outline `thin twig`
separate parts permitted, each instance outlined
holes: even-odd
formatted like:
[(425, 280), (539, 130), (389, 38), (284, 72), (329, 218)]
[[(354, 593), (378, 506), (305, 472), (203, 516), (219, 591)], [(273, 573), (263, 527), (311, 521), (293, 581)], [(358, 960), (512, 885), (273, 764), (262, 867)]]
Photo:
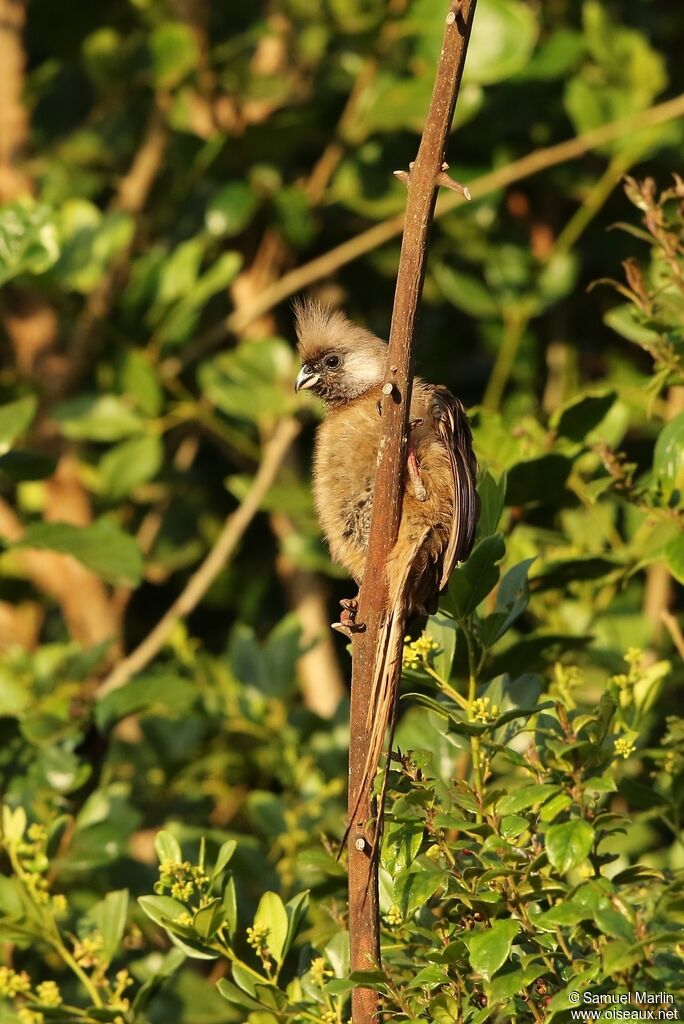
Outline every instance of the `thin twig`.
[(161, 649), (178, 621), (192, 612), (202, 599), (217, 576), (227, 563), (259, 509), (264, 497), (272, 485), (291, 445), (301, 428), (298, 421), (289, 417), (281, 419), (264, 451), (262, 462), (242, 503), (226, 520), (217, 541), (200, 566), (190, 579), (184, 589), (153, 629), (137, 648), (117, 665), (104, 681), (98, 692), (99, 698), (122, 686), (148, 665)]
[(665, 609), (661, 611), (660, 618), (668, 631), (677, 650), (680, 656), (684, 659), (684, 637), (679, 622), (669, 610)]
[[(240, 333), (263, 314), (315, 282), (332, 274), (343, 266), (376, 249), (400, 235), (404, 227), (403, 212), (384, 221), (286, 274), (271, 286), (264, 289), (249, 307), (233, 312), (218, 324), (210, 328), (187, 347), (182, 359), (170, 358), (161, 366), (165, 376), (176, 376), (187, 365), (222, 344), (229, 335)], [(472, 199), (476, 200), (547, 169), (576, 159), (608, 143), (677, 118), (684, 115), (684, 93), (630, 117), (611, 122), (555, 145), (537, 150), (477, 178), (469, 186)], [(450, 192), (440, 199), (435, 215), (438, 219), (466, 201), (462, 195)]]
[[(359, 597), (359, 620), (365, 624), (365, 630), (354, 635), (350, 724), (348, 812), (350, 816), (348, 844), (350, 957), (352, 970), (362, 970), (380, 961), (377, 853), (365, 830), (373, 812), (373, 800), (363, 783), (372, 728), (371, 704), (381, 626), (387, 611), (386, 561), (397, 539), (401, 512), (403, 472), (413, 376), (412, 355), (414, 328), (423, 285), (428, 243), (445, 151), (463, 71), (476, 0), (451, 0), (433, 91), (416, 160), (410, 169), (405, 220), (389, 338), (384, 395), (381, 410), (383, 429), (379, 447), (372, 516), (364, 578)], [(371, 988), (357, 988), (352, 995), (352, 1018), (355, 1024), (370, 1024), (378, 1019), (378, 996)]]

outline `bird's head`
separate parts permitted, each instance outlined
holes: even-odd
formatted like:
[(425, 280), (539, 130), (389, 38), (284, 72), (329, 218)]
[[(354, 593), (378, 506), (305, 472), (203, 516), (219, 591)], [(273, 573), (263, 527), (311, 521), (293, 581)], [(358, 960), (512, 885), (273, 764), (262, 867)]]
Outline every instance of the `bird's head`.
[(342, 312), (324, 307), (310, 299), (295, 306), (298, 346), (302, 367), (295, 384), (295, 391), (309, 389), (329, 405), (344, 405), (382, 383), (387, 353), (387, 345), (370, 332), (354, 324)]

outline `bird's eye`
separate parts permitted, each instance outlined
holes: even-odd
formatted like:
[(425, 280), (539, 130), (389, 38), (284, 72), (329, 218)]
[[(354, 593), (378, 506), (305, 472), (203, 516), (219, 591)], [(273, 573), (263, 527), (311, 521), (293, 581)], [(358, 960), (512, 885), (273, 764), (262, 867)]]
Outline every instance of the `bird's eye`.
[(338, 356), (334, 355), (327, 355), (324, 360), (324, 365), (328, 368), (336, 368), (339, 366), (340, 360)]

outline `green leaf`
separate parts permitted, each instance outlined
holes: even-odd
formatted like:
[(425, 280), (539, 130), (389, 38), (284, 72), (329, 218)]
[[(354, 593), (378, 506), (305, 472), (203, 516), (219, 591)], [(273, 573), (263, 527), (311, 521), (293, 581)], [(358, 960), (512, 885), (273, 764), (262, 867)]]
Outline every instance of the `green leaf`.
[(386, 825), (381, 854), (381, 863), (390, 873), (394, 874), (412, 864), (419, 852), (422, 844), (424, 832), (424, 822), (420, 819), (409, 821), (392, 821)]
[(603, 390), (583, 395), (570, 401), (560, 408), (551, 418), (551, 425), (559, 435), (566, 437), (575, 442), (585, 442), (588, 434), (599, 425), (612, 407), (617, 397), (615, 392)]
[(22, 274), (41, 275), (57, 261), (60, 252), (57, 231), (51, 210), (46, 206), (33, 206), (22, 202), (3, 206), (0, 210), (0, 285)]
[(489, 929), (472, 934), (466, 941), (468, 947), (470, 963), (473, 969), (483, 976), (486, 980), (490, 980), (495, 972), (504, 964), (509, 957), (513, 941), (520, 931), (520, 926), (518, 922), (511, 920), (507, 921), (496, 921)]
[(101, 281), (117, 257), (130, 244), (135, 228), (135, 220), (131, 215), (120, 211), (113, 211), (103, 214), (95, 204), (83, 198), (70, 198), (59, 211), (58, 224), (61, 240), (61, 254), (53, 269), (53, 273), (64, 287), (86, 294), (92, 291)]
[(224, 291), (237, 275), (242, 264), (242, 256), (236, 252), (226, 252), (221, 254), (206, 272), (199, 277), (190, 290), (186, 293), (164, 313), (158, 328), (159, 337), (165, 343), (173, 345), (181, 344), (188, 339), (197, 325), (204, 306), (216, 294)]
[(529, 558), (519, 563), (507, 572), (500, 584), (497, 593), (497, 603), (495, 612), (486, 617), (482, 625), (481, 638), (484, 645), (490, 647), (501, 638), (526, 609), (529, 599), (528, 572), (535, 559)]
[(447, 883), (448, 877), (447, 873), (425, 863), (425, 857), (419, 861), (398, 873), (394, 885), (394, 892), (396, 903), (405, 919), (426, 905), (438, 888)]
[(164, 450), (160, 438), (154, 434), (130, 439), (109, 450), (100, 461), (99, 467), (101, 483), (104, 495), (114, 502), (128, 496), (135, 488), (155, 477), (163, 463)]
[(429, 617), (426, 627), (426, 632), (438, 645), (438, 649), (432, 656), (432, 663), (435, 671), (444, 679), (449, 680), (456, 646), (457, 631), (455, 624), (452, 619), (440, 612)]
[(545, 822), (551, 822), (561, 813), (572, 806), (572, 799), (568, 794), (560, 793), (545, 802), (539, 812), (539, 820)]
[(543, 802), (560, 792), (560, 785), (548, 783), (540, 783), (526, 786), (500, 799), (497, 804), (497, 814), (503, 816), (517, 813), (522, 810), (526, 810)]
[(224, 908), (222, 898), (217, 897), (211, 900), (195, 913), (193, 920), (193, 927), (198, 936), (204, 941), (209, 941), (223, 922), (224, 918)]
[(182, 854), (180, 845), (174, 835), (168, 831), (162, 830), (155, 835), (155, 849), (160, 863), (165, 860), (169, 860), (178, 863), (182, 862)]
[(140, 417), (120, 398), (114, 395), (103, 395), (99, 396), (83, 395), (59, 405), (54, 414), (63, 436), (73, 440), (90, 440), (100, 442), (117, 441), (134, 433), (140, 432), (144, 425)]
[(649, 328), (642, 323), (642, 314), (630, 303), (624, 303), (616, 306), (605, 313), (603, 319), (606, 325), (626, 339), (641, 345), (651, 345), (657, 343), (660, 337), (658, 331)]
[(676, 490), (684, 493), (684, 411), (669, 421), (661, 431), (656, 441), (654, 452), (653, 467), (653, 473), (656, 482), (668, 498)]
[(108, 519), (100, 519), (90, 525), (81, 527), (68, 523), (43, 523), (33, 524), (28, 527), (22, 539), (13, 546), (17, 548), (35, 548), (56, 551), (73, 556), (85, 567), (105, 581), (117, 585), (135, 586), (141, 581), (143, 568), (142, 560), (136, 541)]
[(212, 873), (212, 880), (219, 878), (224, 871), (231, 860), (237, 848), (237, 840), (228, 840), (223, 843), (219, 849)]
[[(531, 57), (538, 34), (538, 21), (533, 10), (520, 0), (480, 0), (477, 6), (473, 32), (470, 43), (466, 77), (470, 82), (489, 84), (504, 80), (522, 70)], [(406, 22), (420, 37), (419, 55), (433, 67), (439, 54), (443, 31), (443, 19), (436, 17), (433, 0), (418, 0), (411, 5)]]
[(278, 964), (282, 963), (289, 926), (287, 911), (280, 896), (273, 892), (267, 891), (261, 896), (254, 919), (254, 926), (268, 929), (267, 946), (272, 957)]
[(28, 396), (13, 402), (0, 406), (0, 456), (8, 452), (14, 440), (24, 432), (33, 420), (37, 407), (37, 399), (33, 396)]
[(243, 231), (252, 219), (259, 205), (259, 197), (245, 182), (233, 181), (225, 185), (215, 194), (208, 207), (205, 218), (207, 228), (211, 234), (224, 237), (232, 237)]
[(673, 577), (680, 583), (684, 585), (684, 534), (678, 533), (670, 539), (665, 548), (665, 554), (668, 568)]
[(499, 314), (499, 307), (494, 295), (483, 282), (476, 278), (443, 264), (438, 264), (433, 271), (435, 279), (444, 297), (454, 306), (471, 316), (479, 318), (496, 318)]
[(172, 923), (186, 913), (186, 908), (181, 902), (168, 896), (149, 895), (138, 897), (138, 903), (149, 918), (157, 924), (166, 929)]
[(237, 926), (237, 894), (234, 879), (231, 874), (226, 882), (223, 894), (223, 910), (228, 932), (232, 937), (235, 934)]
[(487, 992), (489, 1004), (504, 1003), (510, 1001), (513, 997), (535, 981), (538, 977), (544, 973), (545, 969), (543, 964), (532, 963), (524, 969), (511, 971), (501, 974), (488, 985)]
[(166, 21), (156, 26), (150, 36), (150, 47), (153, 73), (156, 85), (162, 88), (172, 88), (180, 83), (198, 64), (199, 54), (197, 39), (191, 28), (182, 22)]
[(128, 890), (109, 891), (105, 897), (89, 910), (87, 917), (101, 935), (103, 940), (103, 957), (107, 964), (111, 962), (117, 954), (123, 937), (127, 918), (129, 898)]
[(595, 836), (594, 830), (590, 824), (582, 819), (575, 819), (558, 825), (552, 825), (547, 832), (545, 838), (545, 845), (550, 864), (563, 874), (575, 867), (585, 860), (591, 850)]
[(342, 930), (336, 933), (326, 946), (324, 952), (337, 979), (345, 979), (349, 973), (349, 961), (350, 957), (349, 944), (349, 932)]
[[(594, 61), (570, 79), (566, 88), (565, 101), (566, 108), (578, 132), (584, 132), (648, 107), (652, 101), (667, 84), (667, 73), (663, 57), (653, 49), (642, 32), (613, 23), (605, 5), (597, 0), (586, 0), (582, 7), (584, 34)], [(629, 134), (619, 142), (624, 149), (627, 144), (634, 146), (634, 140)]]
[(236, 1007), (241, 1010), (248, 1012), (261, 1009), (261, 1004), (252, 998), (236, 985), (222, 977), (217, 984), (217, 989), (220, 993), (231, 1005)]
[(125, 43), (120, 33), (110, 27), (103, 27), (89, 34), (83, 44), (83, 59), (85, 70), (95, 85), (103, 90), (115, 88), (122, 83), (125, 72)]
[(27, 818), (26, 813), (23, 807), (19, 806), (13, 809), (6, 803), (3, 803), (2, 808), (2, 833), (5, 841), (10, 843), (15, 844), (21, 841), (27, 826)]
[(298, 933), (302, 923), (308, 911), (310, 895), (308, 889), (297, 894), (289, 900), (285, 907), (288, 919), (288, 927), (287, 934), (282, 953), (282, 959), (284, 960), (292, 945)]
[(536, 503), (556, 502), (564, 490), (564, 485), (572, 467), (572, 460), (560, 454), (548, 454), (514, 464), (508, 471), (506, 501), (507, 506), (515, 506)]
[(455, 617), (461, 619), (472, 613), (498, 582), (499, 574), (497, 563), (505, 555), (505, 546), (502, 534), (498, 533), (492, 536), (483, 538), (476, 546), (466, 563), (455, 569), (450, 578), (448, 586), (448, 600)]
[(97, 700), (95, 707), (95, 719), (100, 729), (107, 729), (120, 720), (134, 714), (144, 712), (153, 714), (162, 713), (168, 717), (178, 718), (186, 714), (197, 699), (197, 689), (194, 684), (170, 673), (158, 672), (136, 677), (118, 689), (113, 690)]
[(299, 187), (293, 186), (279, 189), (274, 198), (278, 223), (281, 231), (286, 239), (293, 247), (300, 248), (309, 244), (312, 240), (315, 233), (315, 225), (311, 211), (310, 202), (305, 191)]
[(293, 407), (292, 383), (296, 374), (291, 349), (280, 339), (263, 339), (239, 346), (233, 350), (221, 354), (211, 361), (202, 365), (199, 372), (200, 386), (211, 402), (227, 415), (250, 421), (258, 421), (262, 418), (280, 415)]
[(503, 472), (498, 481), (487, 470), (478, 484), (478, 492), (480, 500), (480, 513), (477, 530), (478, 538), (492, 536), (497, 530), (504, 508), (507, 483), (507, 474)]
[(501, 81), (510, 77), (524, 68), (532, 55), (540, 26), (533, 10), (520, 0), (481, 0), (477, 8), (475, 30), (470, 41), (467, 78), (486, 85)]
[(133, 401), (137, 410), (147, 417), (155, 417), (159, 415), (164, 405), (164, 395), (154, 367), (143, 352), (136, 349), (128, 349), (117, 366), (120, 391)]

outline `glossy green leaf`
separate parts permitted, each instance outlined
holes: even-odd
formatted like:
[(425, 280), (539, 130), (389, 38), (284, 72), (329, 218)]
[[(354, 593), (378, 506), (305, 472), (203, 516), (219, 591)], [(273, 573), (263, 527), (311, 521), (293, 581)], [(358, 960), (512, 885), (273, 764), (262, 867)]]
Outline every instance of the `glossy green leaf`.
[(140, 675), (118, 688), (98, 699), (95, 710), (95, 717), (100, 729), (106, 729), (129, 715), (143, 713), (161, 714), (176, 718), (185, 714), (190, 708), (197, 698), (197, 690), (194, 684), (180, 677), (164, 672)]
[(472, 934), (467, 943), (471, 967), (489, 981), (509, 957), (513, 941), (519, 933), (521, 926), (517, 921), (495, 921), (491, 927), (479, 932)]
[(182, 861), (181, 847), (174, 835), (166, 830), (161, 830), (155, 837), (155, 849), (160, 862), (167, 860), (178, 863)]
[(129, 900), (128, 890), (109, 891), (105, 897), (89, 910), (87, 918), (103, 938), (103, 957), (106, 963), (110, 963), (118, 953), (126, 925)]
[(588, 856), (594, 842), (594, 830), (588, 822), (582, 819), (574, 819), (560, 824), (551, 826), (548, 830), (545, 837), (545, 845), (549, 860), (553, 867), (563, 874), (580, 864)]
[(101, 519), (87, 526), (75, 526), (69, 523), (37, 523), (29, 526), (22, 539), (14, 547), (33, 548), (55, 551), (71, 555), (85, 567), (105, 581), (114, 584), (137, 585), (141, 579), (143, 566), (136, 540), (107, 519)]
[(558, 434), (577, 442), (585, 442), (588, 434), (598, 426), (610, 410), (616, 399), (616, 393), (612, 391), (605, 391), (586, 394), (574, 399), (559, 409), (551, 418), (551, 424)]
[(498, 533), (490, 537), (485, 537), (476, 545), (467, 562), (455, 569), (450, 578), (448, 586), (448, 597), (451, 610), (457, 618), (462, 618), (473, 612), (484, 598), (488, 595), (499, 579), (499, 569), (497, 565), (505, 553), (505, 548), (502, 535)]
[(60, 252), (58, 234), (52, 213), (47, 206), (33, 206), (28, 204), (17, 203), (3, 206), (0, 210), (0, 285), (22, 274), (41, 275), (57, 261)]
[(280, 896), (273, 892), (265, 892), (260, 899), (254, 919), (254, 926), (268, 930), (267, 943), (270, 954), (277, 963), (282, 963), (289, 926), (287, 911)]
[(138, 486), (152, 479), (157, 474), (163, 463), (164, 450), (160, 438), (154, 435), (144, 435), (123, 442), (107, 452), (100, 461), (99, 467), (103, 492), (110, 500), (115, 501), (127, 496)]

